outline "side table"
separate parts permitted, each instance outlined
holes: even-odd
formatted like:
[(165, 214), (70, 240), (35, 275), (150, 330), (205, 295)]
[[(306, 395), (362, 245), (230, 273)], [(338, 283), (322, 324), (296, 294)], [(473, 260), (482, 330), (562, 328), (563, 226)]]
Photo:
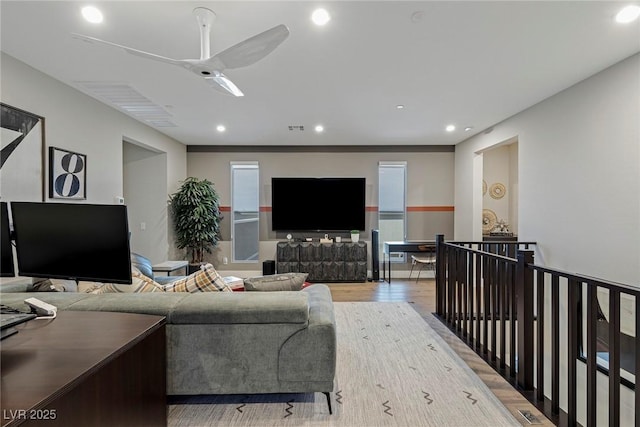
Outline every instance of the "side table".
[(185, 275), (186, 273), (186, 269), (189, 263), (183, 260), (176, 261), (165, 261), (161, 263), (152, 266), (152, 272), (166, 272), (168, 277), (173, 272), (179, 270), (183, 268), (185, 269)]

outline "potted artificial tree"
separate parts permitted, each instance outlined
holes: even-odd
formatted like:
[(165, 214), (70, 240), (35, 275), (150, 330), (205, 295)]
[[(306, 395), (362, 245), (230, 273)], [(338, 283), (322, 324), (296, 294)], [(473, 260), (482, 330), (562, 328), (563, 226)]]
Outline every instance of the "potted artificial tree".
[(169, 201), (170, 210), (172, 214), (175, 234), (176, 244), (179, 249), (186, 249), (190, 255), (189, 273), (197, 270), (204, 262), (204, 252), (210, 253), (220, 239), (220, 223), (222, 218), (219, 206), (219, 197), (211, 182), (205, 179), (201, 180), (190, 176), (182, 184), (178, 191), (170, 196)]

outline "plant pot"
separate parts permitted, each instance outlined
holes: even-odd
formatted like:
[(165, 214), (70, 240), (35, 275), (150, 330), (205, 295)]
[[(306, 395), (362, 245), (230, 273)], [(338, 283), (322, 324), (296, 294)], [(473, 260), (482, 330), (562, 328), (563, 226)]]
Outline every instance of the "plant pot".
[(199, 271), (204, 263), (199, 263), (197, 264), (189, 264), (187, 267), (187, 274), (189, 275)]
[(353, 243), (357, 243), (359, 240), (359, 236), (360, 238), (359, 234), (354, 233), (352, 234), (351, 235), (351, 240)]

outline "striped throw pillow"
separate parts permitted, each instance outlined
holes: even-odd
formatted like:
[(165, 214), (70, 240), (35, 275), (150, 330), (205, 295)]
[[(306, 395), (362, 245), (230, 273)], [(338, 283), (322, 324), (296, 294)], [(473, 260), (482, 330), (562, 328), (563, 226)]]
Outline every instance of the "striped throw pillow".
[(97, 283), (84, 292), (95, 294), (114, 293), (132, 293), (155, 292), (163, 292), (164, 290), (161, 285), (136, 270), (132, 270), (132, 285), (107, 283), (103, 284)]
[(188, 292), (192, 293), (199, 292), (214, 292), (218, 291), (225, 292), (232, 292), (232, 289), (226, 284), (224, 280), (211, 264), (206, 264), (198, 271), (186, 277), (164, 285), (163, 287), (166, 292)]

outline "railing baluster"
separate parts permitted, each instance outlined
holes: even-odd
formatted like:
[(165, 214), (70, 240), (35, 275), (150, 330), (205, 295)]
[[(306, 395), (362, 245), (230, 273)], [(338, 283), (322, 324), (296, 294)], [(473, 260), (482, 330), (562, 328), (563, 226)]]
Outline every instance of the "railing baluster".
[(489, 342), (489, 319), (491, 296), (491, 291), (489, 275), (490, 268), (489, 267), (490, 260), (486, 257), (483, 261), (483, 321), (483, 353), (485, 357), (485, 361), (488, 354)]
[(492, 299), (491, 322), (491, 360), (494, 364), (497, 357), (497, 330), (496, 326), (498, 309), (498, 299), (497, 272), (497, 260), (493, 259), (491, 261), (491, 277)]
[(475, 335), (476, 339), (475, 348), (479, 352), (482, 341), (481, 336), (481, 328), (482, 322), (481, 318), (482, 306), (482, 275), (481, 277), (482, 269), (482, 259), (480, 254), (474, 254), (475, 263), (474, 261), (475, 269), (475, 290), (476, 294), (475, 325)]
[(544, 300), (545, 296), (544, 275), (543, 271), (538, 271), (537, 274), (536, 284), (537, 296), (537, 305), (536, 309), (537, 313), (537, 329), (536, 352), (536, 373), (537, 377), (536, 386), (536, 398), (539, 402), (544, 403), (544, 340), (545, 335), (544, 328)]
[(457, 286), (456, 290), (457, 296), (457, 300), (456, 311), (457, 315), (456, 322), (456, 330), (459, 334), (462, 329), (462, 324), (461, 320), (463, 303), (463, 291), (462, 287), (463, 275), (461, 271), (463, 268), (463, 263), (462, 259), (463, 253), (462, 251), (458, 251), (457, 262), (457, 267), (456, 272), (457, 280), (456, 278)]
[(499, 288), (499, 302), (500, 336), (500, 369), (504, 371), (506, 364), (506, 349), (507, 345), (506, 326), (507, 305), (506, 302), (506, 277), (505, 269), (506, 265), (498, 260), (498, 281), (497, 281)]
[(518, 251), (517, 256), (517, 270), (515, 287), (517, 302), (517, 311), (516, 316), (518, 320), (517, 324), (518, 332), (518, 370), (517, 375), (518, 381), (518, 385), (525, 390), (533, 390), (533, 360), (530, 356), (534, 354), (533, 347), (533, 333), (534, 329), (533, 320), (533, 270), (526, 267), (533, 262), (533, 251)]
[(454, 284), (455, 276), (454, 278), (455, 264), (455, 255), (454, 251), (450, 249), (447, 255), (448, 262), (447, 263), (447, 276), (446, 280), (447, 286), (447, 302), (446, 321), (449, 325), (453, 325), (453, 311), (454, 307), (453, 304)]
[(578, 356), (579, 320), (579, 308), (578, 304), (579, 298), (579, 288), (578, 283), (571, 278), (568, 282), (568, 305), (567, 309), (568, 321), (568, 329), (567, 374), (568, 399), (567, 418), (569, 427), (577, 424), (577, 391), (576, 387), (577, 379), (577, 373), (576, 364)]
[(638, 382), (640, 378), (640, 296), (635, 296), (635, 312), (636, 316), (635, 323), (635, 373), (634, 371), (635, 379), (635, 427), (640, 427), (640, 386)]
[(467, 311), (468, 317), (466, 321), (468, 338), (467, 342), (473, 348), (473, 343), (474, 337), (473, 330), (474, 324), (473, 326), (474, 313), (473, 309), (474, 305), (474, 270), (473, 272), (474, 264), (474, 258), (472, 253), (467, 252), (468, 271), (467, 276)]
[(559, 356), (560, 352), (559, 307), (559, 276), (554, 274), (552, 277), (552, 286), (551, 290), (552, 294), (552, 317), (551, 324), (552, 334), (551, 349), (552, 361), (551, 372), (552, 394), (552, 414), (559, 414), (559, 391), (560, 363)]
[(468, 307), (468, 288), (469, 284), (468, 281), (467, 272), (468, 252), (461, 252), (462, 264), (461, 262), (460, 271), (462, 280), (461, 287), (461, 305), (460, 310), (462, 317), (461, 322), (461, 329), (463, 337), (465, 337), (465, 341), (468, 341), (468, 329), (467, 325)]
[(587, 348), (586, 352), (587, 376), (587, 396), (586, 400), (587, 416), (587, 426), (596, 426), (596, 385), (597, 379), (596, 375), (597, 369), (596, 351), (597, 337), (597, 286), (591, 283), (587, 283)]
[(509, 298), (510, 338), (510, 377), (515, 378), (517, 374), (517, 337), (517, 302), (515, 286), (516, 278), (516, 269), (513, 264), (507, 264), (508, 278), (509, 276), (508, 282), (510, 285), (508, 289), (509, 293)]
[(620, 291), (616, 289), (610, 289), (609, 302), (609, 426), (616, 426), (620, 425), (620, 333)]
[(436, 286), (435, 288), (436, 294), (436, 312), (439, 316), (443, 317), (444, 310), (442, 302), (443, 290), (443, 285), (442, 268), (445, 261), (444, 251), (446, 247), (443, 245), (444, 241), (444, 235), (439, 233), (436, 237), (436, 254), (435, 252), (436, 259), (435, 272), (434, 270)]

